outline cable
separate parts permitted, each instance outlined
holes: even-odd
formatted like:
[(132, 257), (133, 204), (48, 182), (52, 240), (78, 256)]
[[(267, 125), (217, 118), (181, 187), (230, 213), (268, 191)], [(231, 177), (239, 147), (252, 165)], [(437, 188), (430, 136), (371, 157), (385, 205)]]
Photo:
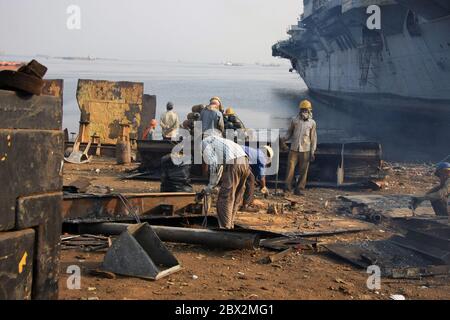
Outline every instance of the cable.
[(135, 219), (138, 224), (141, 224), (141, 221), (138, 215), (134, 210), (132, 207), (131, 203), (129, 201), (124, 195), (119, 193), (120, 194), (117, 194), (118, 197), (122, 202), (129, 214), (131, 213)]

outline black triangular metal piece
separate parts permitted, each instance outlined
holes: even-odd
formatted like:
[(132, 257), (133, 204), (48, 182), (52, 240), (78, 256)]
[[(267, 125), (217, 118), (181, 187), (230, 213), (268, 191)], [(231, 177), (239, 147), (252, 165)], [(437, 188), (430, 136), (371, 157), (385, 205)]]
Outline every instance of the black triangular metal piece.
[(148, 223), (143, 224), (138, 224), (128, 227), (127, 231), (123, 232), (113, 244), (104, 257), (103, 266), (103, 270), (122, 275), (157, 280), (182, 269), (177, 260), (161, 241)]

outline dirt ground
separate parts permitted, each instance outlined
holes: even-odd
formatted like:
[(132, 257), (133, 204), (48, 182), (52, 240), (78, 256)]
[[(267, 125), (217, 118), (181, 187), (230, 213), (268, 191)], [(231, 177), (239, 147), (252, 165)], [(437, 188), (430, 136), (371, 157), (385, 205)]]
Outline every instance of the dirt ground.
[[(326, 252), (294, 251), (283, 259), (271, 264), (262, 264), (261, 260), (274, 252), (263, 249), (236, 251), (213, 250), (197, 246), (178, 244), (166, 244), (184, 268), (181, 271), (157, 281), (152, 281), (116, 276), (115, 280), (92, 275), (89, 271), (99, 267), (105, 252), (89, 253), (75, 250), (63, 251), (61, 258), (60, 299), (117, 300), (132, 299), (170, 300), (181, 299), (217, 299), (258, 300), (273, 299), (277, 300), (318, 299), (348, 300), (355, 299), (371, 300), (390, 299), (391, 294), (400, 294), (409, 299), (450, 299), (450, 278), (446, 276), (424, 278), (420, 280), (406, 280), (382, 279), (381, 290), (372, 291), (367, 288), (366, 283), (369, 275), (364, 270), (358, 269)], [(437, 182), (430, 165), (391, 164), (385, 164), (388, 175), (384, 189), (379, 191), (361, 190), (341, 190), (316, 188), (308, 189), (303, 197), (296, 197), (299, 205), (297, 210), (286, 214), (298, 230), (313, 231), (321, 225), (320, 221), (342, 218), (338, 209), (340, 202), (336, 197), (340, 195), (372, 194), (421, 194)], [(91, 178), (93, 186), (108, 187), (113, 191), (128, 192), (158, 192), (159, 184), (154, 182), (123, 180), (121, 176), (137, 165), (119, 166), (107, 161), (97, 161), (91, 164), (80, 166), (65, 164), (64, 179), (65, 185), (81, 177)], [(372, 230), (358, 233), (318, 238), (319, 243), (332, 243), (338, 241), (373, 240), (385, 238), (390, 235), (390, 230), (382, 225), (372, 225)], [(68, 290), (67, 285), (67, 268), (73, 264), (82, 267), (81, 290)], [(268, 199), (257, 198), (265, 203), (283, 201), (283, 197), (272, 196)], [(265, 219), (269, 217), (265, 210), (261, 210), (256, 216)], [(201, 186), (197, 184), (196, 189), (200, 190)]]

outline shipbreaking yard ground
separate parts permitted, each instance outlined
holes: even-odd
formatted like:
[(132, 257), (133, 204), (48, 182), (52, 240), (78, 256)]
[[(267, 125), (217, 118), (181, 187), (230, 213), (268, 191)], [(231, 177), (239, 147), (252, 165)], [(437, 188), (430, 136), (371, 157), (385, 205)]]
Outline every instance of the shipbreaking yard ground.
[[(360, 232), (308, 238), (319, 243), (319, 250), (302, 250), (295, 248), (273, 263), (262, 262), (275, 252), (261, 248), (254, 250), (235, 250), (211, 249), (196, 245), (165, 243), (180, 263), (183, 270), (156, 281), (151, 281), (109, 274), (100, 274), (91, 272), (100, 268), (106, 249), (94, 252), (86, 252), (78, 248), (62, 250), (59, 283), (61, 299), (101, 300), (110, 299), (124, 300), (128, 299), (163, 300), (192, 299), (286, 300), (303, 299), (376, 299), (388, 299), (395, 294), (402, 295), (407, 299), (450, 299), (450, 276), (442, 275), (414, 279), (382, 278), (380, 290), (369, 290), (366, 283), (369, 276), (366, 271), (332, 255), (322, 245), (339, 242), (352, 243), (356, 241), (381, 240), (392, 236), (392, 228), (383, 223), (375, 225), (369, 222), (370, 230)], [(319, 232), (333, 229), (337, 220), (339, 228), (345, 228), (345, 224), (363, 223), (348, 214), (342, 214), (342, 201), (337, 197), (367, 194), (373, 195), (420, 194), (436, 183), (432, 173), (432, 167), (424, 165), (389, 164), (384, 189), (377, 191), (356, 189), (350, 190), (341, 190), (330, 188), (313, 188), (306, 191), (304, 197), (291, 197), (290, 201), (296, 203), (296, 209), (276, 215), (266, 213), (269, 203), (280, 203), (286, 200), (281, 196), (272, 196), (267, 199), (256, 196), (263, 204), (258, 213), (239, 213), (239, 221), (270, 224), (283, 228), (283, 221), (289, 228), (304, 232)], [(90, 185), (99, 190), (104, 190), (107, 185), (113, 192), (128, 193), (146, 193), (159, 192), (159, 182), (123, 180), (124, 175), (139, 165), (118, 166), (114, 160), (101, 160), (82, 165), (64, 164), (64, 185), (68, 185), (82, 177), (91, 179)], [(71, 290), (67, 288), (68, 267), (74, 265), (81, 267), (81, 289)], [(196, 191), (201, 191), (202, 185), (195, 185)]]

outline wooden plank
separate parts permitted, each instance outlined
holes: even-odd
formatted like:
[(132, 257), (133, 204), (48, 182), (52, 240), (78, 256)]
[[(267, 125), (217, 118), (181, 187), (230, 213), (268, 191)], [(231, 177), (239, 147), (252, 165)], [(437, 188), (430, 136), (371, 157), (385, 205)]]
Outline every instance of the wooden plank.
[(49, 96), (19, 96), (16, 92), (0, 90), (0, 111), (1, 115), (0, 120), (0, 128), (7, 129), (30, 129), (53, 130), (62, 130), (62, 102), (61, 98)]
[(33, 274), (33, 265), (35, 232), (32, 228), (24, 230), (11, 232), (0, 232), (0, 300), (23, 300), (31, 298)]
[(57, 131), (18, 130), (0, 129), (0, 181), (4, 182), (3, 189), (0, 195), (0, 231), (8, 230), (15, 227), (16, 205), (17, 198), (33, 194), (39, 194), (58, 191), (62, 190), (63, 132)]

